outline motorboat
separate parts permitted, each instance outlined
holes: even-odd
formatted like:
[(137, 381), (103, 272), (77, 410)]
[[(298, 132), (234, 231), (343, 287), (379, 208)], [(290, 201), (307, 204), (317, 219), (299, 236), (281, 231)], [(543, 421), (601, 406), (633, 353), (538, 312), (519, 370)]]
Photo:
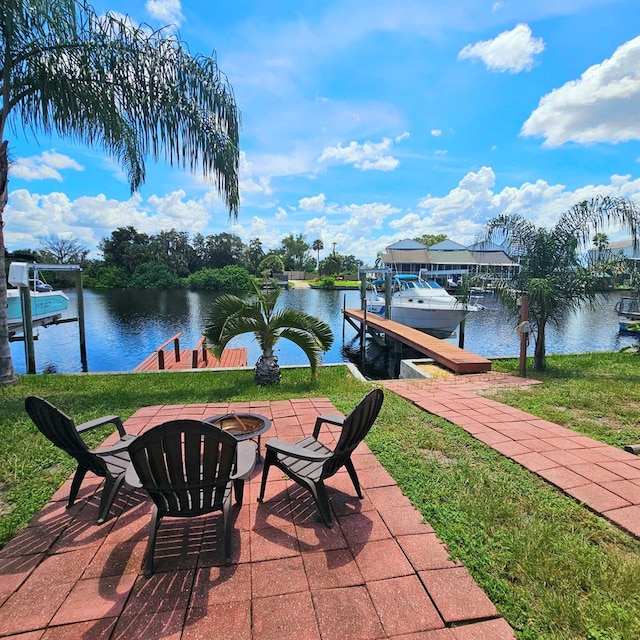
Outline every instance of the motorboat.
[(640, 321), (640, 298), (636, 297), (623, 297), (615, 304), (615, 310), (619, 317), (619, 330), (627, 332), (636, 332), (635, 329), (629, 329), (630, 326), (635, 327)]
[[(425, 280), (413, 274), (397, 274), (392, 277), (392, 292), (390, 308), (390, 319), (394, 321), (426, 332), (437, 337), (444, 338), (450, 336), (469, 313), (481, 310), (482, 306), (476, 304), (460, 302), (435, 281)], [(384, 280), (373, 280), (373, 289), (367, 293), (367, 312), (385, 315), (385, 306), (384, 285)]]
[[(34, 267), (26, 263), (12, 263), (10, 266), (9, 281), (12, 285), (18, 283), (22, 285), (28, 282), (31, 302), (32, 324), (42, 326), (53, 323), (61, 317), (63, 311), (67, 310), (68, 298), (62, 290), (54, 290), (53, 287), (39, 278), (37, 269), (34, 269), (33, 277), (29, 277), (29, 269)], [(7, 321), (10, 336), (23, 331), (22, 302), (19, 288), (7, 289)]]

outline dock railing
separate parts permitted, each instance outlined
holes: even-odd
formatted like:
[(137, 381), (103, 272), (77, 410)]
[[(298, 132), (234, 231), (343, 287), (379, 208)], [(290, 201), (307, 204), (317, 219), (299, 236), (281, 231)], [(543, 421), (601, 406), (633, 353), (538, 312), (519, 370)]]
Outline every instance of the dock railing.
[(192, 368), (194, 369), (198, 368), (198, 363), (200, 355), (202, 356), (202, 360), (206, 366), (208, 363), (208, 359), (209, 353), (206, 347), (205, 342), (205, 336), (203, 335), (200, 339), (195, 347), (192, 352)]
[(172, 342), (175, 355), (175, 361), (178, 362), (180, 361), (180, 350), (179, 339), (182, 332), (178, 332), (178, 333), (164, 343), (156, 350), (157, 354), (158, 362), (158, 366), (159, 370), (165, 370), (165, 356), (164, 351)]

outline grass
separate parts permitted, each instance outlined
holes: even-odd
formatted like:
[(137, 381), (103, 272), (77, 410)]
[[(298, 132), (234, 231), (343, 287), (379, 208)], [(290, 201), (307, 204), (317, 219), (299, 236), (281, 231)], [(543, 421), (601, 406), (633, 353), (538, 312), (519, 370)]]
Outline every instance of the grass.
[[(629, 444), (640, 443), (640, 356), (635, 353), (595, 353), (565, 356), (547, 356), (547, 370), (539, 373), (527, 369), (527, 377), (543, 380), (547, 384), (535, 385), (527, 390), (504, 390), (495, 395), (495, 399), (566, 427), (593, 438), (621, 448)], [(494, 363), (493, 369), (513, 373), (518, 372), (518, 362), (514, 360), (499, 360)]]
[[(460, 558), (522, 640), (623, 640), (640, 638), (640, 543), (563, 494), (446, 421), (428, 414), (388, 392), (380, 415), (367, 441), (404, 491), (447, 544), (453, 557)], [(45, 396), (79, 421), (114, 412), (126, 418), (143, 405), (328, 396), (339, 410), (348, 412), (366, 391), (367, 386), (351, 378), (344, 367), (326, 367), (312, 384), (306, 370), (284, 370), (281, 386), (267, 390), (255, 387), (250, 372), (68, 376), (56, 375), (23, 377), (18, 387), (0, 389), (0, 485), (5, 487), (4, 502), (8, 513), (0, 517), (0, 541), (5, 541), (26, 523), (68, 475), (74, 467), (36, 432), (23, 411), (23, 398), (32, 393)], [(637, 359), (600, 354), (592, 356), (552, 358), (545, 379), (552, 383), (504, 396), (510, 404), (519, 400), (530, 404), (522, 408), (547, 418), (557, 409), (567, 422), (598, 424), (604, 437), (623, 440), (639, 433), (630, 416), (625, 429), (618, 401), (637, 403)], [(500, 362), (500, 368), (513, 370), (517, 363)], [(608, 419), (618, 426), (606, 430)], [(599, 416), (590, 415), (599, 407)]]

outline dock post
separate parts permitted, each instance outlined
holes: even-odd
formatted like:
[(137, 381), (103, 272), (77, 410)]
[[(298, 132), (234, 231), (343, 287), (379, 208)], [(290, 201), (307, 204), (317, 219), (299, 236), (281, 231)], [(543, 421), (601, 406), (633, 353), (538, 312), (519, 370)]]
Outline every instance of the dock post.
[(82, 274), (82, 270), (80, 268), (76, 273), (77, 310), (78, 314), (79, 332), (79, 343), (81, 362), (82, 372), (88, 372), (85, 324), (85, 315)]
[(20, 291), (23, 319), (23, 327), (25, 347), (26, 370), (28, 374), (35, 374), (36, 370), (35, 353), (33, 335), (33, 327), (32, 314), (31, 297), (29, 287), (20, 286)]
[[(522, 331), (520, 333), (519, 373), (520, 377), (526, 377), (526, 359), (527, 345), (529, 336), (528, 332)], [(528, 323), (529, 317), (529, 304), (528, 295), (523, 294), (520, 299), (520, 320), (521, 324)]]
[(174, 343), (175, 361), (178, 362), (180, 361), (180, 353), (179, 338), (180, 337), (176, 336), (173, 341)]
[(385, 318), (390, 319), (391, 315), (390, 308), (391, 310), (392, 290), (392, 283), (391, 272), (387, 271), (385, 275)]

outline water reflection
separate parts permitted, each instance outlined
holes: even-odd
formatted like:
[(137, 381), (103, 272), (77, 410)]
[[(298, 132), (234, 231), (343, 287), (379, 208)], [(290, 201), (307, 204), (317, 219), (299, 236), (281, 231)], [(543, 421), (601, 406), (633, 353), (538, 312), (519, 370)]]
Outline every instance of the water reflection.
[[(212, 292), (131, 290), (91, 291), (85, 290), (85, 303), (88, 368), (90, 372), (117, 371), (130, 371), (160, 345), (181, 330), (181, 346), (186, 349), (195, 346), (205, 326), (208, 313), (218, 294)], [(548, 353), (561, 353), (616, 350), (628, 344), (635, 344), (636, 338), (627, 334), (619, 334), (614, 304), (623, 294), (601, 294), (598, 307), (570, 314), (560, 328), (550, 327), (547, 335)], [(352, 308), (359, 308), (359, 292), (295, 289), (281, 292), (280, 303), (324, 319), (332, 326), (335, 341), (323, 361), (330, 363), (347, 361), (355, 348), (359, 358), (360, 348), (353, 341), (357, 332), (342, 320), (343, 305)], [(484, 356), (515, 355), (518, 351), (519, 340), (515, 328), (516, 322), (505, 313), (498, 302), (489, 295), (481, 301), (487, 308), (468, 317), (465, 334), (465, 348)], [(47, 367), (62, 372), (80, 372), (82, 368), (79, 351), (77, 323), (69, 323), (40, 330), (35, 346), (37, 369), (40, 373)], [(307, 364), (304, 352), (291, 342), (282, 339), (277, 345), (280, 364)], [(252, 367), (260, 354), (259, 347), (251, 335), (235, 338), (229, 346), (248, 348), (248, 364)], [(14, 365), (18, 372), (25, 372), (25, 361), (22, 343), (12, 343), (11, 349)], [(380, 362), (374, 365), (382, 371), (397, 370), (393, 352), (382, 352)], [(77, 314), (75, 292), (69, 291), (70, 303), (65, 317), (73, 317)], [(366, 350), (371, 356), (375, 348), (367, 341)], [(455, 334), (447, 340), (458, 345), (458, 338)]]

